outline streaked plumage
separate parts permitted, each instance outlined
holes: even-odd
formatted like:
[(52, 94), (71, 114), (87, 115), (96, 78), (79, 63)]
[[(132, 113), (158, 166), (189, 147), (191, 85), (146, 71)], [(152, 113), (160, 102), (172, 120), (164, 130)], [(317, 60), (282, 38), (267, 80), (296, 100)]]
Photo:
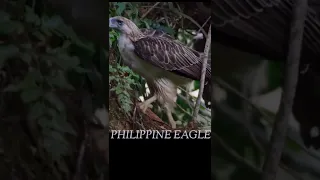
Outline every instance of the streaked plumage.
[[(153, 96), (142, 104), (141, 108), (145, 111), (149, 107), (151, 103), (157, 100), (164, 106), (171, 124), (174, 128), (176, 126), (171, 114), (177, 98), (177, 86), (183, 86), (187, 84), (192, 80), (200, 80), (201, 74), (202, 62), (204, 58), (203, 53), (198, 52), (176, 41), (170, 36), (160, 31), (150, 30), (145, 29), (141, 30), (131, 21), (123, 17), (118, 17), (109, 18), (109, 23), (110, 27), (120, 30), (121, 34), (118, 41), (119, 50), (126, 65), (145, 78), (153, 94)], [(208, 64), (207, 69), (206, 80), (211, 81), (211, 65)]]

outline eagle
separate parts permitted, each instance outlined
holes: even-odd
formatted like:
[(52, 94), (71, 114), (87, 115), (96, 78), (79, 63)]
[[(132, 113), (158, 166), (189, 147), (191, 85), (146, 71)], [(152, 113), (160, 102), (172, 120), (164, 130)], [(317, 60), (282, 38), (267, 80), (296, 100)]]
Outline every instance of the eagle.
[[(205, 57), (204, 53), (195, 50), (177, 41), (175, 41), (173, 37), (161, 31), (157, 30), (139, 29), (135, 23), (125, 17), (119, 16), (109, 18), (109, 27), (117, 30), (121, 33), (118, 39), (118, 48), (123, 60), (124, 64), (128, 66), (136, 73), (145, 78), (151, 93), (151, 97), (143, 102), (139, 105), (143, 113), (145, 113), (146, 109), (153, 106), (151, 104), (157, 100), (164, 108), (169, 122), (174, 130), (176, 127), (176, 123), (172, 115), (173, 110), (176, 105), (177, 95), (177, 90), (178, 86), (185, 86), (193, 80), (200, 80), (201, 76), (202, 63)], [(206, 71), (204, 92), (208, 92), (211, 87), (211, 61), (208, 61)], [(208, 96), (206, 94), (203, 98)]]

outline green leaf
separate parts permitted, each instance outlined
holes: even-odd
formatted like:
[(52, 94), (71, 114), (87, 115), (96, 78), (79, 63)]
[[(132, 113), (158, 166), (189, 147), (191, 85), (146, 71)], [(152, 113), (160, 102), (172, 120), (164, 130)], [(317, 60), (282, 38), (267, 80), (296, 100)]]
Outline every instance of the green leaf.
[(43, 92), (42, 88), (38, 87), (36, 87), (34, 88), (25, 89), (21, 92), (20, 96), (24, 103), (29, 103), (34, 101), (40, 98), (41, 96), (42, 98)]
[(119, 16), (121, 16), (123, 12), (126, 8), (126, 4), (128, 3), (124, 2), (118, 2), (117, 5), (116, 14)]
[(111, 66), (109, 66), (109, 72), (114, 72), (112, 73), (116, 72), (116, 69)]
[(53, 119), (54, 129), (61, 132), (70, 134), (76, 136), (77, 134), (77, 133), (71, 125), (63, 115), (56, 115)]
[(71, 43), (69, 40), (66, 40), (63, 42), (62, 49), (66, 49), (70, 47)]
[(69, 149), (67, 140), (64, 138), (62, 133), (49, 129), (42, 129), (43, 133), (46, 135), (43, 140), (44, 145), (43, 143), (45, 149), (50, 153), (51, 153), (52, 159), (55, 161), (59, 160), (61, 157), (68, 154), (68, 149)]
[(122, 90), (118, 85), (115, 89), (116, 94), (121, 94), (123, 90)]
[(81, 74), (88, 73), (92, 72), (91, 71), (82, 67), (78, 66), (72, 69), (74, 70), (74, 71)]
[(38, 123), (42, 130), (46, 129), (50, 129), (51, 122), (52, 120), (45, 116), (43, 116), (38, 119)]
[(61, 25), (65, 24), (64, 23), (61, 17), (59, 16), (53, 16), (49, 18), (50, 17), (44, 16), (42, 19), (43, 23), (42, 21), (42, 27), (49, 29), (58, 29)]
[(200, 81), (194, 81), (194, 90), (196, 90), (200, 89)]
[(47, 36), (52, 36), (52, 32), (50, 28), (49, 30), (48, 28), (42, 26), (40, 29), (41, 32), (43, 33)]
[(0, 69), (2, 68), (6, 61), (7, 60), (10, 58), (14, 57), (14, 56), (18, 55), (19, 51), (19, 48), (15, 47), (17, 46), (11, 45), (6, 45), (4, 46), (0, 46)]
[(64, 137), (63, 138), (63, 133), (57, 132), (59, 131), (52, 130), (48, 130), (46, 134), (51, 137), (55, 140), (62, 144), (68, 144), (68, 143)]
[(52, 92), (47, 92), (44, 96), (45, 100), (47, 100), (54, 108), (60, 112), (64, 112), (65, 108), (64, 104), (56, 94)]
[(61, 172), (65, 173), (66, 174), (70, 174), (69, 168), (66, 162), (66, 161), (59, 159), (57, 161), (56, 159), (57, 165), (57, 166)]
[(59, 32), (55, 34), (62, 36), (65, 36), (72, 39), (74, 41), (78, 43), (78, 44), (82, 44), (81, 41), (74, 31), (71, 27), (66, 25), (63, 20), (60, 16), (53, 16), (49, 18), (47, 17), (43, 17), (42, 21), (43, 21), (42, 25), (43, 23), (42, 29), (52, 29), (56, 30), (53, 32)]
[(3, 92), (16, 92), (20, 91), (21, 88), (18, 86), (20, 85), (10, 84), (5, 88), (4, 88)]
[(75, 90), (75, 88), (69, 83), (64, 74), (64, 71), (58, 70), (56, 76), (49, 78), (50, 79), (49, 82), (50, 83), (54, 86), (57, 87), (68, 90)]
[(287, 147), (296, 152), (300, 152), (302, 149), (300, 145), (296, 142), (293, 140), (289, 138), (287, 138), (286, 143), (286, 147)]
[(33, 36), (37, 38), (37, 39), (41, 41), (45, 41), (46, 39), (45, 35), (43, 34), (39, 31), (34, 31), (32, 34)]
[(37, 15), (37, 14), (34, 13), (33, 9), (27, 6), (25, 8), (25, 21), (29, 23), (32, 23), (38, 25), (40, 24), (40, 19)]
[(2, 23), (10, 21), (10, 14), (7, 13), (1, 10), (0, 11), (0, 23)]
[(280, 62), (276, 62), (270, 61), (269, 64), (268, 69), (269, 67), (268, 77), (269, 75), (268, 79), (269, 83), (268, 82), (270, 90), (274, 89), (280, 86), (281, 84), (282, 75), (282, 71), (281, 68), (282, 70), (281, 64)]
[(33, 48), (31, 43), (23, 43), (19, 45), (21, 46), (21, 47), (25, 49), (30, 50)]
[(74, 56), (72, 56), (72, 57), (66, 54), (58, 54), (54, 60), (56, 61), (53, 61), (63, 69), (65, 70), (70, 69), (76, 68), (80, 63), (80, 61), (78, 57)]
[(7, 86), (4, 90), (4, 92), (15, 92), (20, 91), (26, 89), (38, 88), (38, 85), (37, 87), (36, 82), (41, 82), (42, 80), (42, 76), (40, 71), (38, 70), (30, 70), (25, 77), (20, 83), (16, 84), (11, 84)]
[(11, 21), (0, 23), (0, 34), (10, 34), (14, 32), (20, 33), (24, 31), (24, 27), (22, 23), (18, 21), (12, 21), (11, 19)]
[(147, 19), (145, 19), (141, 21), (146, 28), (149, 29), (150, 29), (151, 20)]
[(28, 115), (28, 119), (37, 119), (46, 114), (46, 109), (45, 104), (44, 104), (41, 102), (34, 102), (36, 103), (32, 104), (30, 109), (29, 110)]
[(26, 53), (21, 53), (20, 56), (23, 61), (28, 64), (30, 64), (32, 60), (32, 58), (30, 54)]

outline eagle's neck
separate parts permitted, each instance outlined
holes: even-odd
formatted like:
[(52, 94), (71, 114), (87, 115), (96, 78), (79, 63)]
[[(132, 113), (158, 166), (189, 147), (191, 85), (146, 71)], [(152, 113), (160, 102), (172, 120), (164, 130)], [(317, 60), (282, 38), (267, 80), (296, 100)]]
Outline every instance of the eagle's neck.
[(130, 27), (131, 31), (128, 35), (127, 33), (128, 39), (129, 37), (131, 41), (136, 41), (141, 38), (144, 37), (143, 33), (141, 31), (136, 25), (133, 25)]

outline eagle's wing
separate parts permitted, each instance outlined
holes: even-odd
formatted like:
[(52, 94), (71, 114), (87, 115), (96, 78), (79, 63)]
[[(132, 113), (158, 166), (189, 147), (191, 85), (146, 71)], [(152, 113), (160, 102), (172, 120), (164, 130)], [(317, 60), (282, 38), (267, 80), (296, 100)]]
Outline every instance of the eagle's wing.
[[(202, 63), (203, 59), (203, 54), (183, 45), (183, 44), (176, 42), (171, 39), (160, 37), (153, 37), (147, 36), (145, 37), (133, 42), (135, 54), (140, 58), (158, 67), (185, 77), (196, 80), (199, 80), (201, 76)], [(208, 62), (206, 77), (210, 79), (211, 77), (211, 70), (210, 65)]]

